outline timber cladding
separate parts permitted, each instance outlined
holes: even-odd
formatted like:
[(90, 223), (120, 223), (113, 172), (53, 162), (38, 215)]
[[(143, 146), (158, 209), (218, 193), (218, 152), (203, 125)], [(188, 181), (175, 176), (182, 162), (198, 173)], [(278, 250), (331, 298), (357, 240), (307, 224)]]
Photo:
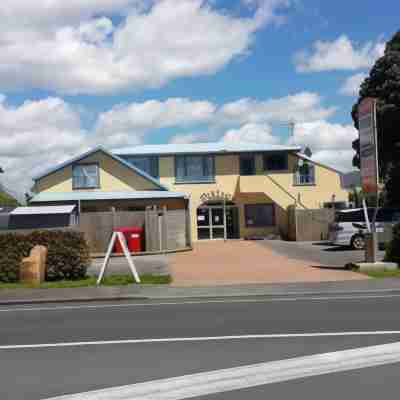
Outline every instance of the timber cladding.
[(81, 213), (80, 218), (79, 229), (84, 233), (92, 253), (105, 253), (113, 231), (117, 228), (126, 227), (144, 227), (144, 250), (148, 252), (161, 251), (170, 251), (183, 249), (189, 246), (187, 222), (187, 210), (170, 210), (157, 208), (144, 211), (91, 212), (89, 213)]
[(289, 226), (288, 233), (290, 240), (303, 241), (312, 241), (327, 240), (329, 233), (329, 225), (334, 222), (335, 212), (333, 209), (309, 209), (311, 210), (297, 209), (294, 207), (289, 207), (288, 212), (288, 222)]

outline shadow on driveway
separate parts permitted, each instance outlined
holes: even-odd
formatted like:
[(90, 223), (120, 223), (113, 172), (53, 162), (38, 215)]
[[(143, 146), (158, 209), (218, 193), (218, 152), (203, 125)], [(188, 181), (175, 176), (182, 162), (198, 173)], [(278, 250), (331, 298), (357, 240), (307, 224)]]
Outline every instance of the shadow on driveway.
[[(279, 240), (265, 240), (258, 243), (269, 248), (279, 254), (288, 256), (288, 258), (310, 262), (310, 266), (320, 267), (343, 268), (346, 264), (353, 263), (364, 262), (364, 251), (354, 250), (349, 247), (334, 246), (325, 241), (317, 242), (290, 242)], [(383, 259), (384, 255), (384, 251), (378, 251), (378, 259)]]

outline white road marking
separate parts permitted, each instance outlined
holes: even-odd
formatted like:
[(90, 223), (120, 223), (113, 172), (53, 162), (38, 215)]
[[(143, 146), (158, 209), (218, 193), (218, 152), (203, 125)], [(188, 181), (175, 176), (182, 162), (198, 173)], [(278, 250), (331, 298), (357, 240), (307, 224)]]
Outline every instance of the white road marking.
[(400, 342), (395, 343), (307, 356), (244, 366), (158, 380), (88, 392), (77, 394), (55, 397), (46, 400), (178, 400), (248, 388), (302, 378), (390, 364), (400, 362)]
[(213, 300), (192, 300), (190, 301), (184, 300), (180, 302), (175, 300), (170, 302), (166, 301), (154, 303), (138, 303), (116, 304), (79, 305), (35, 307), (30, 307), (0, 308), (0, 313), (15, 312), (44, 311), (68, 311), (66, 310), (95, 309), (120, 308), (165, 306), (172, 305), (193, 305), (197, 304), (236, 303), (261, 303), (303, 301), (326, 301), (349, 300), (380, 299), (400, 298), (400, 294), (385, 295), (358, 295), (336, 296), (319, 296), (307, 297), (306, 295), (299, 297), (280, 297), (257, 299), (235, 299)]
[(400, 335), (400, 330), (393, 330), (391, 331), (359, 331), (337, 332), (323, 332), (301, 333), (277, 334), (258, 334), (240, 335), (218, 336), (165, 338), (153, 338), (133, 339), (111, 340), (84, 341), (76, 342), (64, 342), (33, 344), (5, 345), (0, 345), (0, 350), (38, 349), (47, 348), (70, 347), (77, 347), (99, 345), (137, 344), (160, 343), (187, 342), (214, 341), (243, 340), (261, 339), (300, 338), (329, 337), (360, 336), (379, 336)]

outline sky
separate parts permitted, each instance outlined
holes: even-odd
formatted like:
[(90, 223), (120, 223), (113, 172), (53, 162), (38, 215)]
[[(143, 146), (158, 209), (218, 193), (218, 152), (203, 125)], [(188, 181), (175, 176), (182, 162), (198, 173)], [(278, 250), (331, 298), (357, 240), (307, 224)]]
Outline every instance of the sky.
[(0, 180), (10, 191), (20, 196), (32, 187), (32, 177), (52, 166), (100, 144), (110, 149), (151, 143), (189, 143), (209, 141), (252, 142), (309, 146), (315, 159), (345, 171), (351, 170), (353, 153), (351, 142), (358, 136), (350, 117), (351, 108), (357, 98), (359, 86), (376, 60), (383, 54), (385, 43), (399, 28), (400, 3), (395, 0), (385, 0), (384, 7), (377, 1), (263, 0), (70, 0), (51, 0), (36, 2), (29, 0), (1, 0), (0, 8), (0, 165), (4, 170)]

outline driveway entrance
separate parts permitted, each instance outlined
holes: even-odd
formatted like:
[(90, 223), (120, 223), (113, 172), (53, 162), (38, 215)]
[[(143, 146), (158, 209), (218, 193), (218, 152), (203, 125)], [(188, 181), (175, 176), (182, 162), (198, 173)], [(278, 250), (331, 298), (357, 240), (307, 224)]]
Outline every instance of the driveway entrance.
[(272, 283), (338, 281), (360, 279), (369, 279), (365, 276), (351, 271), (313, 268), (308, 261), (290, 259), (285, 255), (276, 253), (269, 247), (260, 245), (259, 241), (236, 241), (205, 241), (195, 242), (193, 252), (178, 253), (169, 256), (170, 268), (173, 280), (172, 285), (181, 286), (203, 286)]

